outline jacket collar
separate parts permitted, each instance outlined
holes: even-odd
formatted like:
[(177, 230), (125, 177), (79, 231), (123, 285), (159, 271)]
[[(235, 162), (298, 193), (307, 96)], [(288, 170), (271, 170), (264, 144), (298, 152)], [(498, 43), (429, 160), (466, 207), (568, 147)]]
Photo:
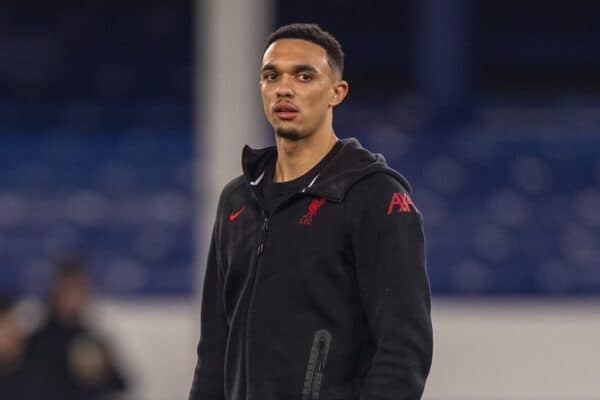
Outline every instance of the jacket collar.
[[(393, 177), (401, 183), (410, 194), (411, 189), (406, 179), (396, 171), (389, 167), (383, 155), (371, 152), (363, 147), (357, 139), (353, 138), (341, 139), (342, 147), (335, 155), (323, 168), (306, 188), (302, 192), (316, 196), (323, 197), (335, 202), (341, 202), (350, 188), (360, 180), (374, 173), (385, 173)], [(242, 156), (242, 170), (249, 185), (254, 188), (265, 178), (265, 170), (267, 166), (278, 154), (275, 146), (258, 149), (254, 149), (246, 145), (243, 149)]]

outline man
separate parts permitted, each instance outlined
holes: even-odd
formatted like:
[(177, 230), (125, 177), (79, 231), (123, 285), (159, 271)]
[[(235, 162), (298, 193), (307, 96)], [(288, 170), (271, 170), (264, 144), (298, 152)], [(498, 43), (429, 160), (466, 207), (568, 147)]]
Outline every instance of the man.
[(27, 394), (26, 390), (27, 384), (26, 380), (28, 372), (27, 369), (27, 362), (26, 341), (23, 333), (19, 328), (15, 319), (13, 307), (13, 302), (11, 297), (0, 294), (0, 393), (3, 399), (22, 399), (27, 398)]
[(268, 39), (262, 62), (260, 85), (265, 114), (275, 131), (276, 147), (257, 150), (245, 147), (242, 155), (243, 175), (228, 183), (221, 194), (208, 257), (201, 311), (201, 335), (198, 347), (198, 359), (190, 396), (191, 400), (283, 400), (420, 399), (432, 358), (432, 332), (430, 316), (430, 295), (425, 265), (422, 218), (409, 197), (409, 185), (401, 175), (387, 166), (383, 157), (366, 151), (355, 139), (338, 140), (332, 126), (334, 107), (341, 103), (348, 92), (348, 83), (343, 80), (343, 51), (335, 38), (314, 24), (294, 24), (278, 28)]
[(49, 298), (49, 312), (47, 320), (32, 336), (30, 341), (31, 375), (28, 379), (31, 393), (28, 399), (61, 400), (86, 400), (103, 399), (122, 393), (126, 388), (126, 382), (105, 343), (86, 323), (87, 308), (91, 299), (91, 284), (88, 278), (82, 261), (77, 258), (67, 258), (58, 265), (57, 274), (52, 286)]

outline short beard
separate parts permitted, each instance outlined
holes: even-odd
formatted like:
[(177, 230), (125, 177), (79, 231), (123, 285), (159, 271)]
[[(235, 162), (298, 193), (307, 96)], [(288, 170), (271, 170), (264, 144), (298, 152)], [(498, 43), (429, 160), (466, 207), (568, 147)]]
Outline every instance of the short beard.
[(302, 139), (302, 137), (300, 133), (296, 130), (290, 130), (276, 129), (275, 132), (278, 137), (286, 139), (293, 141), (298, 141)]

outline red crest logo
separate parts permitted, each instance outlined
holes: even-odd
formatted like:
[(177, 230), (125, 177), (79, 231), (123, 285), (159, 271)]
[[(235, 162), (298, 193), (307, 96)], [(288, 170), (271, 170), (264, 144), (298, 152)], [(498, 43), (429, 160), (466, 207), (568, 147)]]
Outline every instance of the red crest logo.
[(303, 225), (311, 225), (313, 219), (316, 215), (318, 210), (325, 202), (325, 198), (318, 199), (314, 199), (309, 203), (307, 211), (304, 215), (300, 218), (299, 223)]

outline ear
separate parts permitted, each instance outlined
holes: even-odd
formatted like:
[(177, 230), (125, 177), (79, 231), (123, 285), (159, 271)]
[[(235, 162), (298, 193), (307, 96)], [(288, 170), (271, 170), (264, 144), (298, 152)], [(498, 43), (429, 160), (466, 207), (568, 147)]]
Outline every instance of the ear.
[(333, 87), (333, 93), (330, 100), (329, 104), (331, 107), (335, 107), (343, 101), (347, 94), (349, 90), (349, 86), (347, 82), (343, 80), (339, 80)]

